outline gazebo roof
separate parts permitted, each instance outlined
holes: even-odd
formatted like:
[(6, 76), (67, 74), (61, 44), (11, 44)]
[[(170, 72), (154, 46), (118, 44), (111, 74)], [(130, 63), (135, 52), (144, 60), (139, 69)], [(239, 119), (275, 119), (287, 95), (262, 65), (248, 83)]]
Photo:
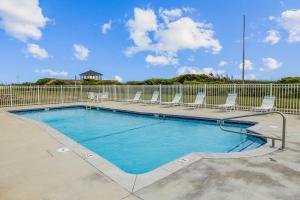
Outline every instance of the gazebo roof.
[(80, 74), (80, 76), (96, 76), (103, 75), (103, 74), (90, 70), (86, 72)]

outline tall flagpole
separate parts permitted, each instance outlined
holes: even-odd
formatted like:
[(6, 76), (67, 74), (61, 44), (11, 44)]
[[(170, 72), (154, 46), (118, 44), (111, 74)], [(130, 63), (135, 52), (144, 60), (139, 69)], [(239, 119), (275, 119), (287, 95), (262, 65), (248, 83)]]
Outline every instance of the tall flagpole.
[(246, 18), (244, 14), (243, 17), (243, 56), (242, 71), (242, 81), (243, 85), (245, 81), (245, 31), (246, 33), (245, 28)]

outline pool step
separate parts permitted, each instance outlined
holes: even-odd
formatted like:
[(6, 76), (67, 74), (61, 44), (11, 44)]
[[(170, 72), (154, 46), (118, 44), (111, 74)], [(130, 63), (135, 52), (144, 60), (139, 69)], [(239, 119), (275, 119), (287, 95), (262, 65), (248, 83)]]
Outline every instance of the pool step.
[(255, 149), (263, 145), (263, 144), (255, 142), (252, 142), (254, 143), (243, 150), (244, 151)]
[(243, 142), (242, 142), (239, 144), (230, 149), (228, 152), (238, 152), (250, 150), (260, 147), (262, 144), (263, 146), (263, 144), (254, 140), (247, 140)]
[(254, 142), (250, 140), (247, 140), (243, 142), (229, 150), (228, 152), (238, 152), (242, 151), (254, 143)]

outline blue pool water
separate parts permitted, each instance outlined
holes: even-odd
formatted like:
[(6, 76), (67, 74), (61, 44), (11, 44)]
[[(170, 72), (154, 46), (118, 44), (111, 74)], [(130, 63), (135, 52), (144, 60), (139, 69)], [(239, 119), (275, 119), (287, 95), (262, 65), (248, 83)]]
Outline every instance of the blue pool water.
[[(192, 152), (223, 152), (244, 151), (256, 148), (265, 143), (265, 141), (257, 137), (225, 132), (221, 130), (215, 121), (211, 121), (188, 119), (169, 117), (159, 117), (151, 115), (145, 115), (122, 112), (114, 112), (110, 110), (87, 110), (81, 106), (75, 108), (55, 109), (47, 111), (43, 110), (17, 112), (17, 114), (26, 117), (42, 122), (54, 128), (117, 166), (124, 171), (133, 174), (139, 174), (148, 172), (169, 162)], [(241, 124), (231, 124), (227, 127), (237, 130), (244, 129), (251, 125)]]

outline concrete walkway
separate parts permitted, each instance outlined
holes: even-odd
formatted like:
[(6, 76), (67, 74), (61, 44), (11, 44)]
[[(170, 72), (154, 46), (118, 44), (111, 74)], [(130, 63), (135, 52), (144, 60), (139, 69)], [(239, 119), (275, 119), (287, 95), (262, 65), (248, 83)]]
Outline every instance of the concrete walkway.
[[(18, 199), (22, 200), (26, 199), (35, 200), (57, 200), (108, 199), (113, 199), (120, 200), (130, 196), (130, 193), (104, 175), (99, 171), (94, 168), (77, 155), (70, 151), (62, 153), (56, 151), (63, 146), (51, 137), (43, 130), (38, 127), (31, 124), (27, 124), (23, 121), (15, 118), (4, 113), (0, 113), (0, 126), (1, 130), (0, 137), (0, 156), (1, 160), (0, 165), (0, 200)], [(138, 199), (133, 197), (130, 199)]]
[[(56, 152), (62, 145), (39, 127), (21, 120), (5, 112), (8, 108), (4, 108), (0, 113), (0, 199), (8, 200), (13, 199), (41, 199), (45, 200), (92, 199), (118, 200), (123, 199), (143, 199), (147, 200), (166, 199), (248, 199), (262, 200), (271, 199), (300, 199), (300, 116), (288, 115), (287, 146), (286, 151), (277, 151), (264, 156), (234, 159), (202, 159), (158, 181), (147, 187), (141, 189), (132, 194), (114, 182), (101, 172), (96, 169), (72, 151), (62, 153)], [(138, 104), (129, 104), (113, 102), (106, 102), (98, 105), (99, 106), (137, 111), (158, 112), (169, 114), (178, 114), (192, 116), (221, 118), (243, 114), (249, 112), (221, 112), (217, 110), (205, 109), (192, 110), (184, 107), (167, 108), (159, 105), (146, 106)], [(268, 124), (260, 130), (272, 131), (280, 133), (280, 118), (274, 115), (245, 119)]]

